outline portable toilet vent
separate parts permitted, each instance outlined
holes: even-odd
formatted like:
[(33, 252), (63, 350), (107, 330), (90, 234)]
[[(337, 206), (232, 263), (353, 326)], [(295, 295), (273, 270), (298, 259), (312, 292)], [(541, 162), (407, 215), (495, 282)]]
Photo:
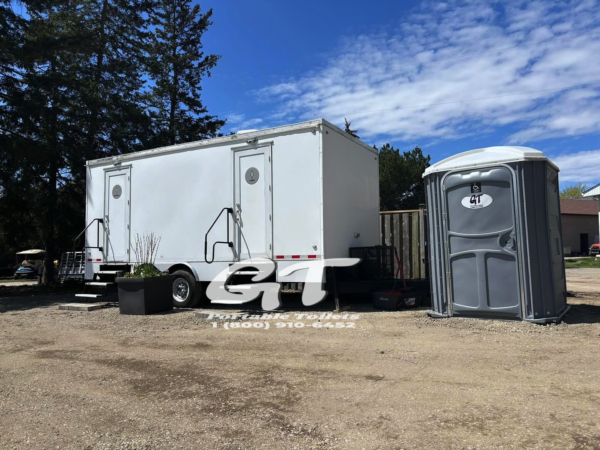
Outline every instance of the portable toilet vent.
[(524, 147), (491, 147), (469, 151), (453, 156), (431, 166), (424, 173), (428, 211), (430, 271), (433, 311), (428, 314), (433, 317), (449, 317), (454, 316), (524, 320), (540, 323), (560, 321), (569, 308), (566, 301), (566, 284), (561, 231), (558, 168), (542, 152)]

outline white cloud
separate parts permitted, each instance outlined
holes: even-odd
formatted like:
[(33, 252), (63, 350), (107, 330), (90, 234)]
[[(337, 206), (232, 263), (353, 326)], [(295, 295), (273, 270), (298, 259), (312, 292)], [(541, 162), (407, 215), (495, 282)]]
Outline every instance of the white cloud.
[(560, 182), (575, 182), (588, 183), (590, 187), (598, 181), (600, 172), (600, 149), (597, 150), (585, 151), (555, 157), (550, 159), (560, 168)]
[(227, 117), (227, 125), (232, 126), (232, 125), (239, 130), (241, 130), (261, 124), (264, 122), (263, 119), (259, 118), (246, 119), (245, 114), (230, 113)]
[[(445, 139), (462, 137), (510, 125), (515, 129), (506, 140), (512, 144), (559, 136), (572, 136), (599, 131), (600, 123), (600, 8), (592, 1), (500, 1), (452, 0), (444, 4), (428, 3), (403, 21), (393, 32), (347, 38), (324, 66), (296, 79), (272, 85), (255, 92), (258, 99), (278, 104), (271, 119), (286, 122), (323, 116), (341, 125), (346, 116), (366, 139), (413, 140), (417, 138)], [(561, 88), (589, 86), (564, 92)], [(509, 95), (515, 93), (530, 93), (525, 95)]]
[(227, 123), (230, 124), (234, 124), (242, 122), (246, 116), (243, 114), (232, 113), (227, 116)]
[(271, 96), (277, 96), (281, 99), (282, 98), (288, 98), (294, 95), (301, 94), (301, 89), (296, 84), (292, 82), (293, 83), (281, 83), (265, 87), (255, 92), (259, 98), (267, 98)]

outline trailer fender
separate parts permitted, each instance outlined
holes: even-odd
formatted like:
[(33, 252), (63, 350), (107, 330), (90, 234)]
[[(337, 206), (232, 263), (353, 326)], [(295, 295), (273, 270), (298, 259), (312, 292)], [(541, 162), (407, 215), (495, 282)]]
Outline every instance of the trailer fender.
[(178, 263), (173, 265), (168, 268), (168, 272), (171, 274), (178, 270), (184, 270), (189, 272), (193, 275), (197, 282), (198, 280), (199, 282), (199, 277), (197, 272), (195, 268), (189, 264), (187, 263)]

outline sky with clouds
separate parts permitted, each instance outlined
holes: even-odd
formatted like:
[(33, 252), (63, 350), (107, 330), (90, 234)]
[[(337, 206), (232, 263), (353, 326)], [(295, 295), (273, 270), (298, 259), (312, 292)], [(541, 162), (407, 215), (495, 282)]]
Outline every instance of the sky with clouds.
[(346, 117), (365, 143), (379, 145), (388, 142), (406, 151), (417, 144), (436, 161), (465, 150), (494, 145), (525, 145), (545, 151), (560, 167), (562, 185), (582, 182), (590, 186), (600, 182), (600, 4), (595, 0), (565, 1), (514, 1), (376, 2), (372, 5), (352, 1), (319, 3), (309, 0), (301, 6), (258, 1), (252, 8), (236, 0), (214, 5), (214, 25), (205, 38), (205, 50), (222, 54), (219, 66), (204, 86), (204, 99), (211, 112), (228, 119), (227, 132), (250, 128), (263, 128), (323, 117), (342, 127)]

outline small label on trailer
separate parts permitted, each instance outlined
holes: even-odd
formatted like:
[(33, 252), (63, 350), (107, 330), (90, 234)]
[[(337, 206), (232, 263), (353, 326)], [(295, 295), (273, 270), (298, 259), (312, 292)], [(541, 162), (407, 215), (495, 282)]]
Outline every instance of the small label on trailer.
[(481, 182), (474, 182), (472, 183), (471, 184), (471, 193), (473, 194), (477, 194), (481, 193)]
[(461, 202), (464, 207), (470, 209), (480, 209), (488, 206), (492, 204), (493, 198), (486, 194), (474, 194), (463, 198)]

